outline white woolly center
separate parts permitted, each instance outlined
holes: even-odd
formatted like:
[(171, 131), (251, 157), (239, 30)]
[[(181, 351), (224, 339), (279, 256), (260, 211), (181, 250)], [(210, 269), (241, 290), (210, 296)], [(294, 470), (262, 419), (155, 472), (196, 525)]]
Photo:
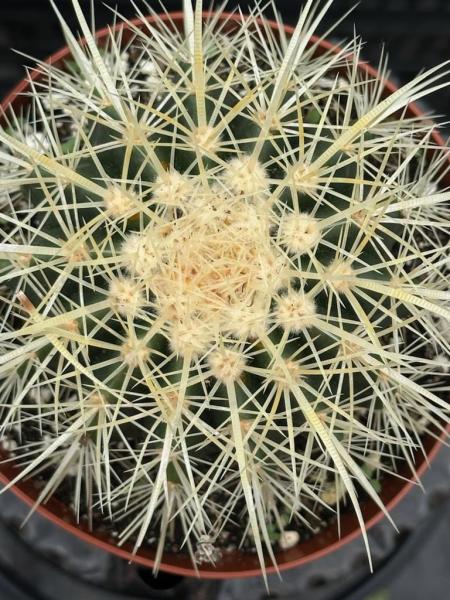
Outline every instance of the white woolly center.
[(76, 263), (86, 261), (89, 257), (89, 252), (87, 247), (85, 243), (76, 238), (76, 235), (73, 239), (69, 239), (62, 247), (62, 252), (68, 261)]
[(130, 215), (131, 211), (136, 210), (136, 199), (132, 194), (118, 187), (110, 187), (106, 192), (103, 199), (106, 208), (113, 218), (122, 218)]
[(219, 140), (216, 133), (215, 129), (207, 126), (205, 127), (200, 127), (192, 131), (191, 136), (191, 141), (193, 146), (198, 149), (204, 152), (211, 154), (215, 154), (218, 148), (219, 144)]
[(100, 410), (105, 408), (106, 403), (104, 395), (99, 392), (94, 392), (85, 399), (85, 403), (86, 407), (96, 408)]
[(124, 343), (121, 348), (121, 353), (122, 357), (126, 364), (133, 368), (138, 366), (142, 362), (144, 362), (148, 359), (150, 351), (143, 341), (135, 338), (128, 338)]
[(265, 170), (261, 164), (250, 157), (245, 156), (233, 159), (228, 164), (224, 173), (223, 181), (226, 187), (234, 194), (241, 195), (250, 200), (257, 200), (265, 197), (269, 191), (269, 182)]
[(293, 182), (295, 187), (299, 192), (307, 194), (312, 194), (316, 192), (319, 181), (319, 175), (317, 171), (311, 169), (310, 165), (302, 164), (298, 164), (292, 171)]
[(212, 375), (217, 379), (225, 383), (235, 381), (240, 378), (245, 367), (246, 363), (245, 357), (242, 353), (232, 350), (224, 348), (221, 348), (216, 350), (209, 355), (208, 360)]
[[(269, 130), (276, 131), (281, 129), (281, 122), (276, 114), (272, 116), (269, 126)], [(256, 114), (255, 119), (258, 125), (262, 127), (266, 125), (267, 118), (267, 114), (265, 111), (261, 111)]]
[(279, 364), (275, 366), (273, 373), (272, 379), (282, 388), (290, 389), (299, 383), (301, 372), (300, 364), (293, 360), (287, 359), (283, 366)]
[[(159, 252), (159, 269), (148, 278), (148, 285), (155, 296), (155, 302), (160, 314), (173, 324), (169, 334), (173, 349), (183, 355), (183, 345), (196, 351), (204, 346), (206, 333), (197, 345), (190, 339), (191, 323), (197, 319), (207, 331), (211, 342), (221, 333), (229, 333), (231, 328), (240, 337), (250, 337), (263, 331), (267, 320), (271, 299), (277, 288), (284, 265), (270, 235), (269, 215), (241, 198), (229, 195), (216, 189), (199, 186), (193, 200), (185, 205), (183, 216), (153, 228), (152, 239)], [(200, 335), (197, 327), (192, 329), (192, 336)]]
[(344, 293), (352, 288), (355, 282), (355, 274), (351, 265), (346, 262), (337, 261), (331, 264), (325, 273), (327, 282), (339, 293)]
[(281, 243), (287, 246), (290, 253), (304, 253), (314, 247), (321, 238), (321, 231), (317, 220), (313, 217), (306, 213), (292, 214), (284, 215), (281, 220), (279, 230), (279, 238)]
[(138, 283), (128, 278), (118, 278), (113, 280), (110, 282), (109, 293), (109, 302), (112, 309), (117, 312), (123, 315), (133, 315), (144, 305), (145, 301), (141, 287)]
[(264, 306), (260, 306), (257, 302), (249, 305), (242, 303), (231, 305), (226, 312), (225, 319), (228, 323), (227, 332), (239, 339), (255, 339), (263, 335), (266, 329), (268, 321), (268, 309)]
[(315, 304), (313, 300), (299, 291), (291, 291), (279, 298), (276, 309), (275, 317), (278, 324), (290, 332), (298, 332), (313, 325), (316, 314)]
[(205, 353), (212, 342), (212, 334), (202, 320), (197, 317), (186, 314), (184, 319), (173, 319), (169, 326), (169, 336), (171, 347), (177, 356), (184, 356), (189, 355), (194, 358)]
[(153, 271), (158, 268), (158, 255), (157, 250), (154, 246), (154, 241), (151, 235), (135, 233), (129, 236), (122, 245), (121, 251), (124, 264), (130, 274), (144, 278), (150, 276)]
[(176, 171), (172, 170), (163, 176), (158, 176), (155, 182), (153, 190), (153, 200), (160, 204), (170, 206), (182, 206), (191, 195), (193, 190), (192, 184), (189, 178), (185, 175), (183, 175)]
[[(314, 302), (298, 292), (291, 292), (279, 299), (275, 314), (271, 316), (271, 307), (279, 289), (288, 287), (292, 268), (282, 244), (287, 245), (291, 252), (302, 252), (314, 246), (320, 239), (319, 226), (313, 217), (304, 213), (282, 216), (278, 236), (273, 237), (273, 210), (269, 202), (254, 202), (271, 193), (264, 167), (247, 156), (240, 156), (226, 164), (221, 173), (216, 174), (212, 183), (199, 176), (189, 176), (172, 171), (156, 180), (152, 199), (155, 207), (161, 206), (160, 218), (151, 222), (142, 233), (131, 233), (122, 245), (122, 263), (132, 277), (139, 278), (139, 284), (127, 277), (113, 283), (110, 292), (111, 305), (118, 313), (127, 314), (137, 311), (144, 303), (141, 287), (152, 294), (152, 305), (165, 322), (164, 331), (172, 349), (177, 355), (195, 358), (205, 353), (222, 337), (232, 336), (242, 342), (260, 337), (275, 323), (292, 333), (311, 325), (315, 312)], [(178, 206), (182, 211), (164, 210), (164, 206)]]

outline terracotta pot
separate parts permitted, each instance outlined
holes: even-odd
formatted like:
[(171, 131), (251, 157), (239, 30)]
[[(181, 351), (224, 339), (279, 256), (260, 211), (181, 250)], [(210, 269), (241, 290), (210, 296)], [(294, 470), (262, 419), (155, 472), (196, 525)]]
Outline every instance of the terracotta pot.
[[(308, 540), (287, 551), (277, 552), (276, 557), (280, 571), (296, 567), (324, 556), (340, 548), (361, 535), (356, 517), (350, 512), (341, 517), (341, 534), (339, 538), (336, 525), (330, 525)], [(87, 542), (127, 560), (149, 567), (154, 565), (154, 552), (145, 548), (140, 549), (138, 554), (133, 555), (131, 545), (116, 546), (114, 540), (107, 535), (100, 533), (91, 533), (83, 523), (77, 524), (69, 508), (56, 499), (51, 498), (45, 505), (38, 506), (38, 512), (58, 526)], [(202, 565), (198, 572), (201, 578), (220, 579), (257, 576), (262, 572), (256, 555), (236, 551), (224, 555), (215, 567)], [(404, 497), (414, 484), (396, 477), (388, 476), (383, 482), (381, 498), (389, 511)], [(195, 577), (196, 573), (187, 554), (165, 553), (160, 566), (160, 570), (179, 575)], [(442, 445), (442, 441), (429, 435), (424, 441), (426, 456), (418, 452), (416, 456), (416, 468), (419, 475), (423, 473)], [(26, 80), (22, 80), (11, 92), (2, 103), (3, 110), (12, 105), (16, 110), (27, 104), (27, 97), (22, 94), (31, 88)], [(14, 486), (12, 490), (19, 498), (29, 505), (33, 505), (38, 495), (37, 487), (31, 478)], [(383, 518), (383, 514), (372, 501), (364, 501), (361, 507), (368, 529)], [(6, 484), (17, 475), (17, 469), (11, 461), (1, 465), (0, 481)], [(67, 47), (49, 57), (46, 62), (59, 67), (71, 54)], [(326, 41), (313, 37), (310, 43), (316, 45), (318, 55), (330, 50), (336, 52), (339, 48)], [(171, 18), (177, 27), (181, 28), (183, 23), (183, 13), (177, 12), (162, 16), (163, 21), (167, 21)], [(407, 110), (407, 116), (424, 116), (423, 111), (415, 104), (411, 103)], [(377, 70), (361, 62), (358, 69), (374, 77), (378, 75)], [(230, 28), (240, 20), (240, 16), (224, 13), (222, 18), (228, 20)], [(123, 39), (125, 43), (133, 35), (128, 26), (120, 24), (114, 29), (123, 28)], [(108, 28), (97, 32), (96, 39), (101, 46), (108, 37)], [(385, 81), (385, 95), (391, 94), (397, 88), (391, 81)], [(434, 142), (444, 148), (445, 142), (435, 130), (433, 136)], [(31, 79), (38, 80), (43, 76), (38, 69), (31, 73)], [(399, 473), (400, 477), (409, 478), (410, 474), (405, 467)], [(269, 574), (276, 571), (270, 562), (266, 569)], [(280, 29), (276, 22), (270, 20), (270, 26), (275, 30)], [(286, 25), (285, 32), (289, 35), (293, 33), (293, 27)], [(142, 29), (142, 23), (138, 18), (131, 22)], [(154, 17), (150, 16), (148, 22), (155, 22)], [(450, 186), (450, 174), (445, 183)]]

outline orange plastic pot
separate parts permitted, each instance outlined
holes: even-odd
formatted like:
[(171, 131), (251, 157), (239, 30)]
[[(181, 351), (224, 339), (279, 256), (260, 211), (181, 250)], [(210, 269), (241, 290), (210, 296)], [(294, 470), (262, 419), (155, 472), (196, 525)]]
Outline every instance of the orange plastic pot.
[[(275, 554), (279, 570), (290, 569), (322, 557), (340, 548), (361, 535), (357, 519), (353, 514), (347, 513), (341, 516), (341, 532), (339, 537), (336, 525), (330, 525), (311, 538), (286, 551), (280, 551)], [(115, 540), (102, 533), (89, 531), (83, 523), (77, 523), (70, 509), (57, 499), (51, 498), (46, 504), (38, 507), (38, 512), (58, 526), (88, 543), (125, 559), (151, 568), (154, 564), (154, 551), (142, 547), (137, 554), (133, 554), (131, 545), (116, 546)], [(257, 576), (261, 574), (261, 568), (255, 555), (236, 550), (225, 554), (215, 566), (202, 565), (198, 572), (201, 578), (222, 579)], [(412, 481), (405, 481), (410, 475), (406, 468), (399, 472), (400, 478), (388, 476), (384, 479), (381, 497), (388, 510), (396, 506), (414, 485)], [(161, 570), (178, 575), (196, 577), (196, 573), (187, 554), (179, 553), (165, 553), (160, 566)], [(415, 457), (418, 476), (423, 473), (442, 445), (442, 441), (430, 435), (424, 441), (426, 456), (418, 452)], [(27, 80), (23, 80), (11, 91), (2, 104), (3, 111), (12, 106), (16, 111), (27, 104), (27, 97), (23, 94), (31, 90)], [(12, 491), (22, 500), (30, 506), (34, 504), (39, 490), (31, 478), (12, 487)], [(372, 501), (364, 501), (361, 506), (367, 528), (371, 527), (383, 518), (383, 514)], [(6, 484), (16, 476), (18, 471), (11, 461), (0, 466), (0, 481)], [(65, 47), (47, 59), (47, 63), (60, 67), (71, 56), (69, 48)], [(336, 52), (338, 48), (327, 41), (312, 37), (310, 43), (316, 45), (318, 55), (330, 50)], [(176, 27), (181, 28), (183, 24), (183, 12), (161, 15), (163, 21), (172, 20)], [(415, 104), (411, 103), (406, 110), (407, 116), (424, 116), (423, 111)], [(239, 16), (223, 13), (221, 20), (227, 20), (229, 29), (241, 20)], [(118, 24), (116, 31), (122, 28), (124, 43), (134, 34), (126, 24)], [(110, 31), (106, 28), (97, 32), (96, 38), (100, 47), (107, 39)], [(376, 70), (364, 63), (360, 63), (359, 70), (374, 77), (378, 75)], [(397, 88), (391, 81), (385, 81), (385, 95), (391, 94)], [(445, 142), (436, 130), (432, 135), (436, 144), (444, 148)], [(37, 68), (31, 74), (31, 80), (39, 80), (43, 73)], [(270, 21), (270, 25), (274, 31), (280, 30), (278, 22)], [(144, 26), (140, 19), (131, 22), (142, 30)], [(293, 28), (285, 24), (284, 28), (287, 35), (293, 34)], [(272, 564), (268, 562), (266, 570), (269, 574), (275, 571)], [(149, 16), (148, 23), (154, 22), (156, 18)], [(450, 185), (449, 175), (445, 184)]]

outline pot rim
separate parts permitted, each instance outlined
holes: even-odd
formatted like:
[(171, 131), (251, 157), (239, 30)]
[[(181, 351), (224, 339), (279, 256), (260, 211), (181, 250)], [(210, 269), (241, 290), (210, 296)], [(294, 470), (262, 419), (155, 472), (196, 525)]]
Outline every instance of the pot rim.
[[(35, 507), (36, 493), (33, 487), (33, 481), (31, 477), (9, 489), (20, 499), (54, 524), (73, 534), (87, 543), (97, 547), (128, 561), (150, 568), (155, 567), (150, 552), (140, 550), (135, 554), (125, 545), (121, 547), (117, 546), (112, 539), (95, 532), (91, 532), (76, 523), (68, 508), (61, 502), (52, 498), (46, 503)], [(239, 568), (241, 563), (248, 563), (253, 556), (236, 550), (232, 554), (235, 558), (227, 561), (226, 567), (221, 566), (225, 559), (218, 561), (219, 568), (211, 567), (203, 567), (196, 569), (190, 565), (189, 555), (182, 553), (164, 553), (159, 570), (177, 575), (207, 579), (221, 579), (246, 578), (261, 575), (262, 570), (253, 559), (254, 566), (246, 566)], [(330, 541), (309, 552), (300, 551), (302, 543), (287, 551), (276, 552), (277, 567), (267, 563), (265, 570), (267, 574), (272, 574), (299, 566), (323, 557), (341, 548), (352, 541), (361, 537), (361, 531), (356, 516), (352, 515), (353, 526), (339, 538), (334, 534), (329, 535)], [(0, 124), (9, 107), (20, 107), (27, 104), (27, 93), (30, 87), (29, 80), (34, 81), (43, 76), (42, 68), (38, 65), (10, 91), (0, 105)], [(417, 453), (418, 466), (416, 470), (418, 478), (423, 474), (442, 446), (447, 433), (443, 433), (439, 436), (426, 435), (427, 455)], [(385, 504), (389, 513), (417, 483), (410, 478), (403, 479), (392, 476), (385, 478), (394, 482), (396, 490)], [(182, 11), (145, 16), (145, 22), (139, 16), (128, 22), (140, 29), (144, 29), (145, 23), (152, 25), (158, 17), (166, 23), (172, 21), (177, 26), (183, 23), (184, 15)], [(362, 508), (368, 507), (369, 517), (364, 523), (367, 531), (384, 518), (383, 512), (376, 507), (372, 501), (362, 502)], [(340, 51), (340, 46), (314, 35), (310, 39), (310, 46), (315, 45), (318, 53)], [(106, 27), (96, 31), (95, 38), (97, 42), (107, 39), (110, 32), (116, 33), (121, 30), (132, 33), (129, 24), (120, 22), (113, 28)], [(72, 55), (66, 45), (41, 63), (57, 65)], [(14, 478), (14, 467), (10, 464), (5, 465), (0, 463), (0, 482), (6, 485)], [(413, 102), (407, 105), (407, 115), (423, 118), (427, 116), (417, 103)], [(359, 61), (358, 69), (369, 76), (379, 78), (379, 72), (369, 64)], [(226, 20), (232, 23), (242, 22), (241, 16), (235, 13), (223, 12), (219, 22)], [(399, 88), (391, 80), (383, 79), (384, 94), (393, 92)], [(443, 149), (446, 145), (444, 139), (438, 131), (434, 130), (432, 136), (435, 143)], [(335, 525), (330, 525), (314, 535), (312, 539), (329, 534), (329, 530), (335, 529)], [(280, 31), (280, 24), (273, 20), (266, 19), (267, 23), (273, 31)], [(284, 33), (291, 36), (295, 29), (291, 25), (283, 24)], [(215, 14), (215, 11), (203, 11), (203, 19)], [(86, 38), (81, 38), (81, 44), (86, 45)], [(5, 457), (0, 451), (0, 459)], [(450, 432), (450, 424), (446, 431)]]

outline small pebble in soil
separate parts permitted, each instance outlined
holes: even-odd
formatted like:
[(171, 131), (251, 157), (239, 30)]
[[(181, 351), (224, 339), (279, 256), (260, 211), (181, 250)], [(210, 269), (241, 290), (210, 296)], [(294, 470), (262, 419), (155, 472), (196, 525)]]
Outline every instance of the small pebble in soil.
[(285, 550), (289, 549), (295, 546), (300, 540), (300, 536), (298, 532), (294, 530), (286, 530), (288, 531), (283, 531), (280, 535), (278, 542), (280, 549)]
[(12, 452), (13, 451), (17, 448), (17, 444), (15, 440), (11, 438), (2, 438), (1, 443), (3, 450), (9, 452), (13, 455)]
[(208, 563), (214, 564), (222, 557), (222, 553), (220, 549), (215, 546), (212, 542), (212, 540), (209, 536), (205, 535), (200, 537), (196, 547), (195, 560), (197, 564)]

